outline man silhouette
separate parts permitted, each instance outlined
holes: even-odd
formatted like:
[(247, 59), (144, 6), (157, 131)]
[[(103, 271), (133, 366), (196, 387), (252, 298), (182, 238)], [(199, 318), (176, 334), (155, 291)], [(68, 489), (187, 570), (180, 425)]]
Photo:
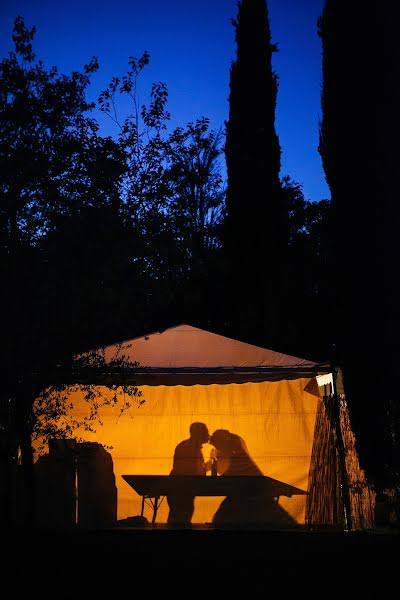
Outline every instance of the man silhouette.
[[(203, 423), (199, 422), (191, 423), (190, 430), (190, 437), (182, 441), (176, 446), (173, 459), (173, 467), (170, 474), (172, 476), (198, 475), (202, 476), (206, 474), (207, 467), (202, 452), (202, 446), (209, 441), (209, 432), (207, 426)], [(185, 526), (190, 525), (194, 510), (194, 506), (195, 496), (185, 491), (185, 481), (182, 479), (182, 487), (167, 495), (167, 501), (169, 508), (168, 524), (175, 526)]]

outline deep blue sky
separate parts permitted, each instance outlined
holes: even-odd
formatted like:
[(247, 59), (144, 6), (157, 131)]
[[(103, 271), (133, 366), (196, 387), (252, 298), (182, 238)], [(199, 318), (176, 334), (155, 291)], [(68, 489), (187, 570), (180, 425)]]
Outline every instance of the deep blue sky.
[[(35, 25), (37, 29), (35, 48), (38, 56), (48, 66), (56, 65), (64, 73), (82, 69), (93, 55), (99, 57), (100, 69), (93, 81), (91, 88), (94, 97), (105, 87), (112, 76), (124, 74), (129, 56), (139, 57), (145, 49), (150, 53), (150, 63), (141, 76), (141, 100), (145, 101), (152, 82), (162, 81), (167, 84), (169, 95), (168, 107), (172, 117), (171, 126), (182, 125), (201, 116), (209, 116), (212, 129), (220, 129), (228, 117), (229, 75), (231, 62), (235, 57), (234, 28), (229, 20), (237, 15), (237, 0), (115, 0), (107, 3), (96, 0), (3, 0), (0, 9), (0, 54), (3, 58), (12, 47), (11, 37), (13, 22), (17, 15), (23, 16), (28, 27)], [(314, 201), (330, 197), (318, 151), (318, 121), (320, 116), (321, 60), (321, 44), (317, 35), (316, 22), (322, 10), (323, 0), (268, 0), (273, 41), (279, 44), (279, 52), (274, 55), (274, 67), (279, 77), (279, 87), (276, 115), (276, 127), (282, 150), (282, 164), (281, 175), (288, 175), (303, 186), (305, 198)]]

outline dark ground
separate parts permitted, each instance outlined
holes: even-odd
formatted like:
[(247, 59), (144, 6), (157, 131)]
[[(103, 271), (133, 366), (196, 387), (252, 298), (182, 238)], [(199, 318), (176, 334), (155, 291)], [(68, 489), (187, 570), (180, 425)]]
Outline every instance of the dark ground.
[(40, 531), (18, 531), (2, 536), (1, 582), (8, 585), (9, 591), (3, 598), (22, 598), (29, 594), (38, 598), (116, 598), (122, 595), (128, 598), (143, 597), (150, 600), (158, 596), (221, 599), (227, 596), (234, 598), (262, 597), (269, 598), (350, 598), (354, 599), (398, 597), (400, 568), (399, 535), (398, 530), (381, 530), (361, 532), (236, 530), (216, 529), (169, 530), (160, 526), (139, 528), (118, 528), (110, 530)]

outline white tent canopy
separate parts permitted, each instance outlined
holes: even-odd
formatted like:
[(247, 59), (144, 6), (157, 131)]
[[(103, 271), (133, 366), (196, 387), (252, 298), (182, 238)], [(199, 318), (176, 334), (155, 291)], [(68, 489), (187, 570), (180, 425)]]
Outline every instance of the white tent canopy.
[[(313, 361), (252, 345), (185, 324), (180, 325), (105, 347), (105, 359), (108, 364), (114, 357), (123, 355), (130, 362), (139, 364), (139, 368), (132, 368), (132, 373), (140, 376), (140, 381), (149, 384), (167, 384), (221, 383), (270, 380), (282, 377), (294, 377), (314, 375), (329, 372), (330, 368), (325, 365), (319, 365)], [(145, 367), (145, 373), (141, 368)]]
[[(183, 324), (177, 326), (122, 342), (121, 350), (130, 360), (137, 361), (141, 364), (153, 368), (247, 368), (251, 367), (256, 368), (262, 367), (275, 368), (293, 368), (316, 367), (315, 362), (252, 345), (188, 325)], [(119, 345), (115, 344), (106, 347), (106, 358), (111, 356), (116, 350)]]
[[(334, 440), (329, 433), (330, 423), (323, 398), (328, 398), (332, 388), (334, 370), (328, 365), (318, 364), (310, 360), (255, 346), (185, 324), (173, 327), (102, 348), (106, 364), (94, 384), (100, 397), (118, 397), (123, 400), (127, 385), (138, 386), (143, 402), (121, 413), (120, 407), (112, 402), (101, 407), (96, 431), (81, 431), (84, 440), (109, 449), (118, 500), (115, 510), (118, 520), (139, 515), (143, 509), (143, 498), (129, 486), (125, 477), (164, 477), (170, 475), (176, 447), (188, 438), (192, 423), (203, 423), (210, 433), (223, 430), (242, 441), (254, 470), (286, 487), (302, 491), (291, 496), (281, 495), (276, 503), (264, 502), (252, 508), (244, 501), (237, 504), (233, 516), (236, 523), (252, 522), (273, 527), (285, 527), (288, 523), (305, 524), (307, 498), (316, 498), (321, 508), (316, 517), (331, 523), (331, 506), (337, 499), (330, 500), (329, 487), (325, 488), (325, 480), (336, 477), (338, 468), (335, 450), (331, 450)], [(192, 523), (211, 523), (220, 509), (222, 497), (197, 496)], [(70, 397), (73, 414), (81, 421), (90, 413), (91, 407), (85, 398), (84, 387), (75, 388)], [(109, 387), (107, 364), (112, 366), (114, 358), (122, 356), (133, 364), (118, 374), (120, 385)], [(157, 523), (167, 523), (168, 505), (164, 502), (157, 513)], [(96, 498), (105, 498), (105, 491), (95, 492), (94, 483), (95, 471), (90, 466), (91, 490)], [(205, 460), (212, 450), (209, 443), (203, 447)], [(358, 462), (354, 460), (354, 477), (360, 477)], [(83, 496), (78, 477), (78, 498)]]

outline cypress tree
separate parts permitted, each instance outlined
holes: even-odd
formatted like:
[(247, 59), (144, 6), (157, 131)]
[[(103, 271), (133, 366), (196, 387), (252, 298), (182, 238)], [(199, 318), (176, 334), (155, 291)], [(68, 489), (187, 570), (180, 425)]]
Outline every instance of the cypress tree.
[(226, 138), (225, 151), (228, 180), (227, 184), (225, 244), (226, 268), (226, 305), (230, 332), (253, 343), (267, 344), (271, 347), (278, 344), (277, 325), (282, 328), (282, 322), (279, 316), (284, 297), (284, 268), (288, 237), (287, 213), (279, 179), (281, 150), (275, 127), (275, 113), (278, 85), (278, 78), (272, 67), (272, 55), (276, 47), (271, 41), (268, 7), (265, 0), (243, 0), (238, 3), (237, 20), (232, 20), (235, 30), (237, 55), (231, 66), (230, 75), (229, 118), (226, 124)]
[(319, 32), (322, 43), (322, 119), (320, 129), (320, 152), (327, 181), (331, 191), (333, 212), (330, 263), (332, 294), (328, 314), (336, 351), (335, 359), (342, 367), (346, 394), (353, 427), (355, 431), (361, 463), (382, 500), (389, 489), (400, 497), (400, 436), (399, 399), (393, 387), (392, 377), (397, 367), (399, 322), (398, 311), (399, 294), (393, 278), (400, 259), (397, 229), (399, 209), (392, 177), (396, 144), (390, 144), (390, 134), (393, 141), (397, 139), (399, 94), (393, 80), (398, 46), (397, 36), (391, 29), (395, 20), (389, 0), (375, 6), (373, 11), (360, 3), (349, 3), (345, 0), (326, 0), (319, 23)]

